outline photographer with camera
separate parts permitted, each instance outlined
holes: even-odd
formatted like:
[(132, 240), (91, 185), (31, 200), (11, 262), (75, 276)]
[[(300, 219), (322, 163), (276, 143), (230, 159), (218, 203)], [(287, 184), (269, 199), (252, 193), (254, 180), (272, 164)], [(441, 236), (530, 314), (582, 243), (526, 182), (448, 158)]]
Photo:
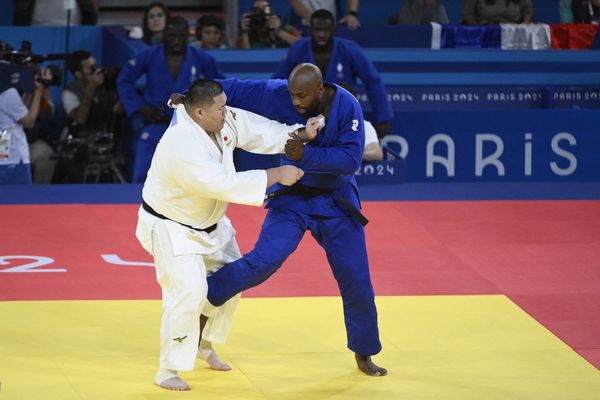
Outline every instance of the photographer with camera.
[[(64, 110), (71, 124), (80, 127), (90, 128), (88, 122), (93, 102), (98, 103), (98, 98), (95, 99), (97, 88), (101, 86), (104, 82), (104, 75), (102, 70), (96, 66), (96, 60), (88, 51), (80, 50), (71, 54), (67, 60), (67, 66), (74, 77), (74, 81), (70, 82), (66, 87), (62, 94), (62, 102)], [(75, 136), (82, 136), (82, 132), (78, 132)]]
[[(87, 182), (91, 168), (100, 169), (100, 173), (104, 173), (103, 169), (110, 168), (118, 177), (117, 181), (122, 181), (120, 174), (116, 169), (113, 158), (117, 140), (120, 133), (124, 116), (124, 111), (116, 90), (116, 82), (117, 70), (99, 67), (93, 57), (88, 51), (80, 50), (70, 54), (67, 60), (67, 65), (74, 78), (65, 88), (62, 94), (62, 102), (64, 110), (68, 118), (68, 131), (64, 134), (65, 138), (59, 145), (58, 158), (64, 160), (62, 167), (60, 180), (71, 182)], [(94, 154), (99, 152), (103, 154)]]
[[(55, 125), (52, 119), (55, 108), (49, 88), (44, 85), (42, 97), (40, 103), (37, 121), (32, 128), (26, 128), (25, 131), (28, 142), (30, 157), (30, 161), (32, 172), (32, 180), (34, 184), (48, 184), (52, 183), (57, 162), (54, 158), (54, 150), (52, 143), (57, 139), (60, 132), (59, 128)], [(31, 104), (34, 96), (34, 91), (27, 91), (22, 94), (22, 100), (28, 108)], [(61, 72), (50, 69), (52, 75)]]
[(38, 116), (41, 101), (45, 87), (43, 83), (52, 80), (51, 72), (47, 69), (43, 69), (38, 72), (34, 81), (34, 91), (28, 108), (15, 87), (1, 88), (0, 97), (0, 184), (31, 184), (32, 180), (29, 149), (24, 128), (30, 128), (34, 126)]
[(253, 3), (252, 12), (243, 14), (240, 23), (240, 48), (246, 49), (275, 48), (285, 48), (290, 46), (298, 40), (302, 36), (295, 28), (290, 25), (282, 25), (280, 18), (274, 13), (271, 6), (268, 1), (262, 0), (258, 0)]

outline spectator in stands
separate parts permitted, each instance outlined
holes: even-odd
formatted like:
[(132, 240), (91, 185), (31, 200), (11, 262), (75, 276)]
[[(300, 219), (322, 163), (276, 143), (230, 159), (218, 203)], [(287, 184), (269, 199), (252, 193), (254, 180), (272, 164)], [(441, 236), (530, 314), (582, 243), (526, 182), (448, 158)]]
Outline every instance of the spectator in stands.
[(531, 0), (463, 0), (461, 12), (461, 19), (464, 24), (471, 25), (489, 24), (510, 23), (520, 24), (521, 23), (532, 23), (534, 10)]
[[(188, 31), (189, 27), (185, 17), (175, 16), (168, 19), (165, 34), (165, 40), (164, 44), (154, 46), (139, 53), (124, 66), (118, 78), (118, 86), (119, 95), (128, 116), (139, 113), (145, 121), (137, 143), (133, 172), (133, 182), (144, 182), (155, 148), (171, 120), (172, 110), (166, 105), (172, 92), (183, 92), (188, 89), (190, 83), (200, 78), (208, 78), (212, 79), (224, 77), (214, 58), (198, 47), (187, 45)], [(139, 94), (134, 84), (142, 75), (146, 75), (146, 84), (143, 95)]]
[[(28, 108), (24, 103), (17, 89), (13, 86), (3, 87), (0, 93), (0, 184), (31, 184), (32, 180), (29, 149), (24, 128), (30, 128), (34, 126), (38, 116), (40, 104), (44, 90), (44, 85), (36, 79), (34, 83), (34, 91)], [(42, 70), (38, 76), (46, 80), (51, 79), (51, 74), (49, 70)]]
[[(14, 6), (14, 25), (21, 25), (58, 26), (67, 26), (67, 11), (64, 6), (64, 0), (20, 0), (13, 2)], [(98, 16), (98, 7), (97, 0), (76, 0), (74, 9), (72, 9), (69, 21), (70, 25), (96, 25)]]
[[(297, 21), (293, 21), (295, 26), (304, 34), (308, 34), (308, 27), (311, 16), (316, 10), (325, 9), (331, 12), (336, 20), (336, 16), (340, 14), (337, 9), (337, 0), (289, 0), (289, 4), (292, 9)], [(351, 30), (359, 29), (360, 23), (358, 19), (359, 0), (346, 0), (346, 15), (339, 20), (339, 23), (344, 24)]]
[(399, 12), (388, 19), (389, 24), (413, 25), (428, 24), (432, 22), (442, 24), (446, 24), (449, 22), (447, 14), (444, 6), (442, 0), (405, 0)]
[(573, 18), (573, 22), (578, 23), (583, 23), (600, 24), (600, 0), (572, 0), (572, 5), (571, 3)]
[(143, 41), (147, 44), (152, 46), (153, 45), (162, 43), (164, 38), (164, 33), (167, 22), (170, 15), (167, 6), (159, 2), (155, 2), (146, 7), (143, 18)]
[(333, 14), (327, 10), (322, 9), (314, 12), (311, 17), (311, 37), (301, 39), (290, 48), (285, 59), (279, 65), (273, 78), (286, 79), (296, 65), (307, 62), (316, 64), (321, 71), (326, 81), (339, 84), (344, 83), (355, 86), (358, 77), (364, 84), (373, 109), (373, 116), (372, 120), (379, 137), (383, 137), (390, 129), (390, 121), (393, 117), (392, 109), (388, 99), (387, 93), (380, 76), (373, 64), (364, 54), (359, 46), (354, 42), (350, 40), (334, 37), (335, 21)]
[(251, 12), (243, 14), (240, 23), (240, 40), (239, 47), (243, 49), (258, 48), (283, 48), (288, 47), (297, 41), (302, 36), (296, 29), (289, 25), (282, 25), (281, 20), (275, 13), (268, 1), (258, 0), (253, 3)]
[(196, 41), (190, 43), (195, 46), (207, 49), (222, 49), (226, 47), (223, 41), (225, 37), (225, 25), (223, 19), (215, 15), (210, 14), (201, 16), (197, 21), (196, 28)]

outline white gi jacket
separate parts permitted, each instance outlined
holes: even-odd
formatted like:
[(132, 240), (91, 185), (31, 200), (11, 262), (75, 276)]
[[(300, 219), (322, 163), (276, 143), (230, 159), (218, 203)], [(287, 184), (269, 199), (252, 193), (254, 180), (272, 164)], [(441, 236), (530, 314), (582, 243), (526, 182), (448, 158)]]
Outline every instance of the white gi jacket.
[[(225, 124), (220, 134), (222, 153), (203, 129), (193, 121), (182, 104), (177, 107), (174, 118), (157, 146), (143, 189), (143, 199), (157, 212), (172, 220), (198, 228), (205, 228), (217, 223), (217, 229), (209, 234), (187, 228), (175, 222), (166, 221), (174, 255), (189, 254), (210, 254), (220, 250), (233, 238), (235, 232), (225, 213), (228, 203), (234, 203), (259, 206), (263, 203), (267, 181), (266, 170), (236, 172), (233, 161), (233, 149), (238, 147), (251, 152), (263, 154), (273, 154), (282, 153), (286, 142), (289, 138), (288, 134), (303, 125), (285, 125), (244, 110), (228, 106)], [(152, 254), (152, 227), (157, 218), (140, 208), (136, 236), (146, 251)]]

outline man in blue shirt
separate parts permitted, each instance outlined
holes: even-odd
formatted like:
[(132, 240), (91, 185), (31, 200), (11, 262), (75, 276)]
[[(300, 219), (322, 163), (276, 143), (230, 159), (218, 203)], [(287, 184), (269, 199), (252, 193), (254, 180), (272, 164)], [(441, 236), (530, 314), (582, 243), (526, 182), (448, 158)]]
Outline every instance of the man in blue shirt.
[(354, 173), (360, 167), (364, 145), (364, 121), (359, 103), (350, 93), (335, 84), (324, 83), (319, 68), (312, 64), (300, 64), (292, 72), (289, 80), (249, 81), (229, 80), (221, 81), (231, 105), (284, 121), (302, 120), (319, 114), (325, 116), (325, 125), (313, 140), (304, 144), (297, 138), (288, 140), (283, 164), (292, 164), (304, 170), (304, 176), (299, 183), (288, 188), (276, 188), (269, 194), (268, 213), (254, 249), (242, 258), (226, 265), (208, 278), (209, 289), (208, 298), (213, 305), (220, 305), (239, 292), (262, 283), (278, 269), (298, 245), (307, 229), (325, 251), (342, 296), (349, 349), (354, 352), (358, 368), (369, 376), (384, 376), (388, 371), (372, 363), (371, 356), (381, 351), (373, 287), (371, 283), (365, 239), (364, 225), (368, 222), (360, 212), (360, 204)]
[[(188, 24), (184, 17), (171, 17), (166, 28), (164, 45), (157, 45), (143, 51), (138, 54), (124, 66), (118, 78), (118, 90), (120, 98), (126, 111), (129, 116), (138, 113), (144, 118), (144, 125), (137, 143), (132, 181), (139, 183), (144, 182), (155, 148), (171, 120), (172, 110), (167, 105), (170, 95), (176, 92), (183, 92), (196, 80), (202, 78), (225, 78), (213, 57), (199, 48), (187, 45), (188, 31)], [(136, 91), (135, 83), (143, 75), (147, 76), (143, 96)]]
[(373, 64), (364, 54), (359, 46), (353, 41), (345, 39), (334, 37), (335, 27), (335, 21), (332, 13), (326, 10), (317, 10), (311, 16), (311, 37), (298, 40), (288, 51), (286, 57), (279, 65), (273, 78), (286, 79), (294, 67), (300, 63), (309, 62), (318, 66), (323, 76), (325, 81), (339, 84), (345, 83), (356, 87), (357, 77), (364, 83), (374, 114), (371, 120), (380, 137), (384, 136), (391, 127), (390, 122), (393, 118), (393, 112), (389, 102), (387, 93), (380, 76)]

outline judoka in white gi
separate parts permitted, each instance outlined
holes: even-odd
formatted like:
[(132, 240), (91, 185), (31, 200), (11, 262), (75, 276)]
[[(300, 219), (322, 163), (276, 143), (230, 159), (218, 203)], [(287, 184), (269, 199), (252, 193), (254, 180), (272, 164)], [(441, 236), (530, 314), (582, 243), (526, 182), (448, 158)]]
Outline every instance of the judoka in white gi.
[[(212, 349), (211, 342), (224, 343), (231, 327), (232, 318), (240, 297), (233, 298), (218, 308), (211, 307), (206, 300), (207, 290), (206, 276), (219, 269), (223, 264), (242, 257), (235, 239), (235, 231), (225, 213), (229, 202), (257, 206), (262, 205), (267, 188), (276, 183), (291, 185), (302, 177), (303, 171), (295, 166), (289, 165), (263, 170), (236, 172), (233, 161), (233, 148), (238, 147), (257, 153), (268, 154), (283, 153), (290, 133), (296, 130), (304, 141), (315, 137), (319, 122), (317, 118), (308, 119), (305, 130), (301, 125), (285, 125), (244, 110), (225, 106), (226, 96), (221, 85), (211, 80), (198, 80), (191, 86), (181, 105), (176, 105), (176, 111), (169, 127), (157, 146), (143, 189), (143, 204), (139, 211), (136, 235), (143, 247), (154, 256), (157, 279), (162, 289), (163, 311), (161, 326), (160, 368), (153, 381), (158, 385), (170, 390), (189, 390), (190, 386), (177, 375), (178, 370), (193, 370), (197, 355), (207, 360), (213, 369), (229, 370), (228, 366), (220, 361)], [(209, 318), (201, 333), (199, 322), (201, 314)]]

